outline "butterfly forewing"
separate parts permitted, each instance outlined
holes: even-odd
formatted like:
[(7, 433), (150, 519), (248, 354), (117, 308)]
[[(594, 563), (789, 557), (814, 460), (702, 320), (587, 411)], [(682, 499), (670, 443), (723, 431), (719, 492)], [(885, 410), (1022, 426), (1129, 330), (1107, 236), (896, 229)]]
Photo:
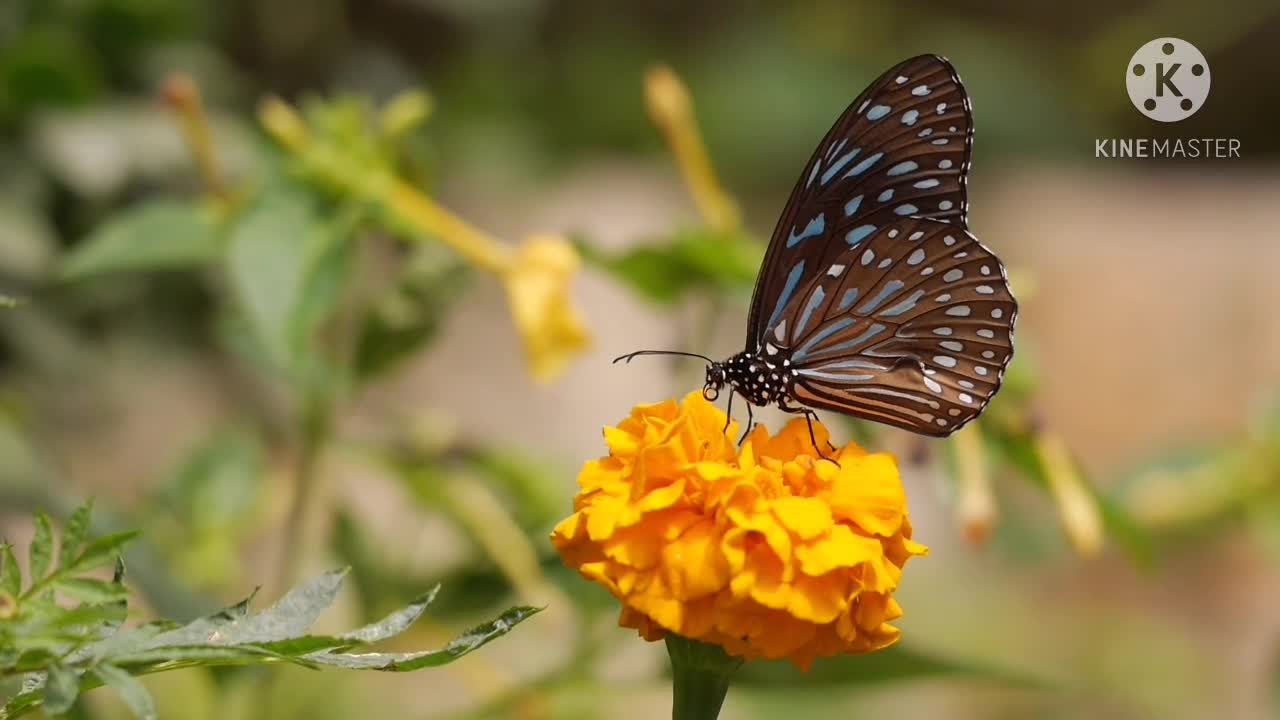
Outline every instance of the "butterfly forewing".
[(787, 349), (795, 373), (794, 399), (806, 405), (855, 415), (932, 435), (947, 435), (978, 415), (998, 388), (1012, 353), (1012, 332), (1017, 309), (1000, 261), (966, 230), (953, 224), (924, 218), (897, 218), (856, 244), (843, 246), (818, 268), (812, 281), (795, 294), (763, 341)]
[(951, 64), (939, 56), (928, 55), (912, 58), (887, 71), (854, 100), (823, 139), (798, 181), (775, 229), (756, 287), (749, 322), (747, 350), (756, 351), (767, 330), (774, 327), (796, 295), (830, 264), (829, 259), (903, 217), (927, 217), (964, 227), (967, 220), (966, 176), (972, 146), (972, 125), (968, 98)]

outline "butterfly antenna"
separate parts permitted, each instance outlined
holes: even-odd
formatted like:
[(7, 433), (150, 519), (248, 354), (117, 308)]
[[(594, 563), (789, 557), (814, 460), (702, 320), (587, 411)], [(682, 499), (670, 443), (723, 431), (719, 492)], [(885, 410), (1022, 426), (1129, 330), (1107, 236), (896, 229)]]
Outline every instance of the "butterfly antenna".
[(702, 359), (708, 363), (714, 363), (714, 360), (704, 355), (694, 353), (678, 351), (660, 350), (640, 350), (620, 356), (614, 359), (611, 363), (615, 364), (621, 361), (628, 363), (637, 356), (648, 355), (667, 355), (691, 357)]

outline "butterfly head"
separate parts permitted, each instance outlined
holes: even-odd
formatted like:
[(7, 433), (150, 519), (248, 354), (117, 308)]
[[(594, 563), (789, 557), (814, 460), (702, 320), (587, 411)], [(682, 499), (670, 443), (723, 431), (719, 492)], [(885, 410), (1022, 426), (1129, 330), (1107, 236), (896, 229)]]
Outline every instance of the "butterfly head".
[(704, 398), (709, 401), (713, 401), (717, 400), (720, 390), (726, 385), (727, 381), (725, 369), (721, 363), (712, 361), (706, 367), (705, 383), (702, 391)]

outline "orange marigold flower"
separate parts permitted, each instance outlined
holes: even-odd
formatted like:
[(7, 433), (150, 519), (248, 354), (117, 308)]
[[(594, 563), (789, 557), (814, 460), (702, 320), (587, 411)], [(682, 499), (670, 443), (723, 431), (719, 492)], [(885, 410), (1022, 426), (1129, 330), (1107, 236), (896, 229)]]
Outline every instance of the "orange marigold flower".
[[(620, 625), (637, 629), (646, 640), (660, 640), (668, 632), (724, 647), (729, 654), (746, 658), (786, 658), (806, 670), (815, 658), (845, 653), (865, 653), (894, 644), (901, 632), (889, 623), (903, 614), (893, 597), (907, 559), (928, 549), (912, 541), (904, 492), (893, 456), (870, 453), (852, 443), (834, 452), (839, 464), (820, 459), (803, 418), (794, 420), (775, 436), (758, 426), (739, 449), (735, 442), (736, 426), (725, 429), (726, 415), (695, 391), (682, 400), (636, 407), (629, 418), (604, 430), (609, 456), (587, 462), (580, 474), (574, 514), (555, 527), (551, 540), (567, 564), (608, 589), (623, 603)], [(825, 445), (829, 436), (825, 427), (815, 422), (816, 440)]]

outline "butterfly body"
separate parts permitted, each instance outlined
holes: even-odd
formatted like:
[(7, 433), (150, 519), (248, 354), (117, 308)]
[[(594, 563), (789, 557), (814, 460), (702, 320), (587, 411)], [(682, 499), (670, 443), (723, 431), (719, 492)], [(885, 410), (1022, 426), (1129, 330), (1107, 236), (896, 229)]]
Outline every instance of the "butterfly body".
[(904, 61), (884, 73), (852, 102), (820, 143), (802, 172), (773, 233), (754, 291), (744, 350), (723, 362), (709, 362), (703, 394), (712, 400), (724, 386), (759, 407), (774, 404), (789, 412), (828, 410), (941, 438), (978, 416), (998, 389), (1013, 352), (1012, 335), (1018, 310), (1002, 262), (968, 230), (967, 178), (972, 154), (973, 128), (970, 100), (950, 62), (936, 55), (923, 55)]
[(759, 354), (743, 351), (719, 363), (713, 363), (708, 366), (704, 391), (716, 393), (723, 388), (727, 387), (753, 405), (763, 407), (776, 403), (782, 403), (793, 391), (796, 373), (790, 362), (789, 350), (771, 345), (766, 346), (764, 353)]

